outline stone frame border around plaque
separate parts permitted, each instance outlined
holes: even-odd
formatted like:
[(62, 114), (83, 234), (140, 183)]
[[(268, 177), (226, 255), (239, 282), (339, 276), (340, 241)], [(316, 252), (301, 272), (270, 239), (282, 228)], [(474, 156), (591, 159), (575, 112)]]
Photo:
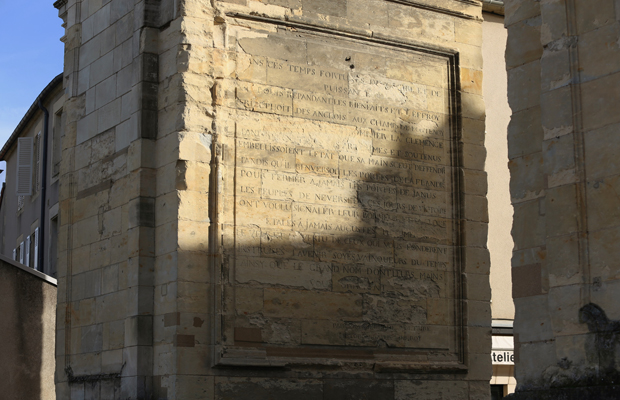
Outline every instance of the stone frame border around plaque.
[[(215, 281), (212, 286), (212, 352), (213, 368), (248, 367), (282, 368), (296, 366), (342, 366), (347, 364), (366, 365), (378, 372), (435, 373), (467, 373), (466, 341), (468, 337), (466, 324), (463, 273), (463, 234), (461, 221), (463, 205), (461, 187), (462, 146), (461, 141), (461, 106), (458, 50), (435, 47), (346, 27), (301, 20), (279, 19), (230, 13), (223, 25), (248, 24), (262, 25), (269, 34), (279, 30), (294, 32), (301, 37), (310, 37), (328, 40), (346, 45), (379, 49), (442, 60), (446, 65), (445, 94), (448, 111), (446, 120), (447, 134), (444, 139), (447, 146), (445, 167), (447, 171), (447, 219), (451, 220), (448, 238), (442, 243), (453, 249), (449, 252), (453, 266), (443, 272), (454, 280), (446, 286), (453, 293), (449, 295), (452, 333), (450, 351), (437, 351), (431, 348), (422, 349), (409, 346), (385, 346), (385, 341), (376, 341), (383, 346), (366, 346), (311, 344), (264, 343), (257, 329), (242, 327), (230, 331), (225, 318), (238, 311), (229, 299), (236, 297), (227, 293), (235, 290), (237, 276), (235, 266), (238, 258), (236, 238), (238, 228), (236, 204), (237, 192), (237, 151), (238, 143), (235, 108), (248, 103), (238, 95), (241, 91), (238, 76), (228, 80), (237, 86), (228, 88), (225, 78), (214, 95), (217, 106), (211, 176), (211, 185), (215, 190), (210, 190), (211, 222), (210, 243), (211, 275)], [(226, 179), (234, 181), (233, 198), (227, 199)], [(247, 107), (239, 112), (259, 114), (262, 110)], [(235, 168), (226, 167), (234, 157)], [(270, 110), (264, 115), (275, 116), (279, 114)], [(283, 286), (276, 284), (268, 290), (277, 290)], [(229, 129), (225, 127), (233, 122), (235, 126)], [(258, 84), (251, 79), (246, 84)], [(250, 277), (245, 282), (256, 283)]]

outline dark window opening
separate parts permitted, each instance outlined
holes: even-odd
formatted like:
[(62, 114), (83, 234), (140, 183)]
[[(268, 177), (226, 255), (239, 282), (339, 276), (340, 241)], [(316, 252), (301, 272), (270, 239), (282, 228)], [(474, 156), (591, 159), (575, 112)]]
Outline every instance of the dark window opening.
[(491, 400), (500, 400), (504, 398), (504, 386), (506, 385), (491, 385)]

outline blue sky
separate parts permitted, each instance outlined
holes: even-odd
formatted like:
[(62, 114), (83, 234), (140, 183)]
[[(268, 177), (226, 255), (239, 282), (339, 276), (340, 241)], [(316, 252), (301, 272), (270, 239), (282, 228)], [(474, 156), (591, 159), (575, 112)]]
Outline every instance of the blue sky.
[[(58, 74), (63, 71), (64, 44), (59, 40), (65, 33), (61, 25), (62, 21), (58, 16), (58, 11), (53, 6), (54, 0), (28, 0), (22, 1), (0, 0), (0, 15), (4, 16), (0, 28), (0, 147), (4, 144), (25, 113), (45, 86)], [(4, 181), (4, 173), (1, 174), (0, 181)], [(0, 169), (5, 169), (3, 162)]]

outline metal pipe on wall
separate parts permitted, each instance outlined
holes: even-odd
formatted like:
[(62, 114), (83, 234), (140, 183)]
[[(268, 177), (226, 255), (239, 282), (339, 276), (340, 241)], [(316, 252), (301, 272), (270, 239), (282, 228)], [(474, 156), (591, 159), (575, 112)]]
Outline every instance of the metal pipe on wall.
[(483, 0), (483, 11), (498, 14), (503, 16), (504, 14), (504, 1), (502, 0)]

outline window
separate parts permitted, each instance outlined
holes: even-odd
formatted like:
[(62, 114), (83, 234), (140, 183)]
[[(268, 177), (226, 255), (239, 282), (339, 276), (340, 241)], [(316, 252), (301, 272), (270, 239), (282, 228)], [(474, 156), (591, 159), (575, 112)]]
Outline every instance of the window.
[(505, 385), (491, 385), (491, 399), (494, 400), (500, 400), (504, 398), (505, 389)]
[(27, 137), (25, 138), (18, 138), (17, 160), (16, 193), (19, 196), (28, 196), (32, 195), (33, 177), (32, 165), (33, 147), (33, 137)]
[(18, 247), (18, 252), (17, 257), (19, 262), (23, 264), (24, 260), (24, 242), (21, 242), (19, 246)]
[(35, 232), (33, 234), (33, 241), (32, 239), (33, 245), (33, 256), (34, 260), (33, 264), (33, 268), (37, 270), (40, 270), (40, 266), (38, 265), (39, 253), (39, 228), (35, 228)]
[(31, 261), (30, 257), (31, 251), (31, 236), (27, 236), (25, 242), (24, 247), (24, 251), (25, 251), (23, 264), (27, 266), (31, 266), (30, 261)]

